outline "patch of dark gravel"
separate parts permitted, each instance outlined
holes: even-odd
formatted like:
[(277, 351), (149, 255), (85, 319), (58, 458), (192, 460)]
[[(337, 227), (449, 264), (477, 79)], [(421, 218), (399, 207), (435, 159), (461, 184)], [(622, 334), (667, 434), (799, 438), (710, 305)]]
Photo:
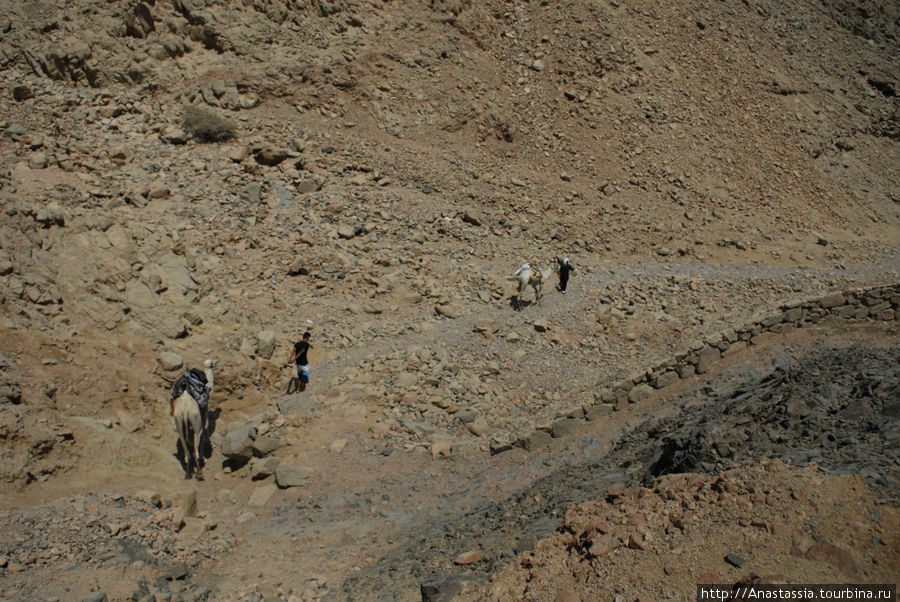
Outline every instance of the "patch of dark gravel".
[[(815, 463), (828, 472), (859, 474), (890, 498), (900, 494), (900, 423), (900, 348), (882, 349), (858, 345), (837, 349), (821, 348), (801, 358), (777, 360), (773, 371), (763, 377), (750, 369), (716, 377), (714, 381), (688, 392), (674, 402), (681, 412), (667, 417), (653, 417), (621, 437), (608, 454), (561, 468), (500, 503), (485, 500), (476, 508), (408, 529), (404, 542), (375, 563), (344, 582), (342, 595), (351, 599), (404, 600), (418, 594), (428, 601), (448, 599), (469, 581), (481, 581), (558, 527), (567, 507), (604, 496), (612, 487), (644, 484), (661, 475), (682, 472), (713, 473), (763, 457), (779, 458), (792, 465)], [(453, 564), (458, 553), (481, 550), (485, 560), (465, 567)]]

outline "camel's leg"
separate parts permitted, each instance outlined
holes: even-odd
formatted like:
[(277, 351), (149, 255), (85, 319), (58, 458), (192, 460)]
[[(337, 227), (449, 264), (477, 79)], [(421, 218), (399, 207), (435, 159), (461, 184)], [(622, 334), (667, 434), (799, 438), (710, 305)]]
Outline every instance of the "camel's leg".
[(202, 414), (200, 413), (198, 407), (198, 413), (192, 418), (194, 418), (192, 426), (192, 446), (194, 465), (194, 476), (202, 478), (202, 468), (200, 462), (201, 453), (200, 446), (202, 435)]
[(200, 412), (200, 424), (197, 447), (198, 449), (198, 467), (202, 468), (205, 463), (205, 447), (209, 444), (207, 431), (208, 425), (208, 408), (202, 408)]
[(195, 444), (195, 438), (190, 429), (190, 418), (186, 416), (184, 424), (186, 443), (186, 461), (187, 467), (186, 474), (186, 478), (190, 478), (193, 474), (194, 466), (196, 465)]
[(185, 478), (189, 478), (190, 474), (190, 460), (191, 448), (188, 444), (186, 431), (187, 425), (180, 415), (175, 415), (174, 418), (175, 426), (179, 441), (181, 445), (184, 461)]

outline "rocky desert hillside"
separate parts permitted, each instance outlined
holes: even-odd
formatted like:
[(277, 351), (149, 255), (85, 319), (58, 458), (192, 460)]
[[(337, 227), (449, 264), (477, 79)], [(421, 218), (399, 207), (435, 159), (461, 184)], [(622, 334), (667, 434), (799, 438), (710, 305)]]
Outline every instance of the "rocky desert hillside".
[[(895, 391), (900, 229), (899, 6), (888, 1), (529, 1), (197, 0), (0, 2), (0, 438), (1, 442), (0, 598), (79, 600), (101, 590), (112, 599), (444, 599), (465, 590), (476, 599), (526, 597), (523, 582), (546, 583), (528, 596), (634, 599), (642, 571), (617, 571), (635, 581), (609, 593), (572, 582), (543, 578), (516, 558), (549, 533), (540, 561), (551, 567), (592, 545), (583, 514), (636, 496), (648, 529), (664, 530), (656, 496), (678, 484), (673, 500), (695, 490), (705, 504), (721, 503), (719, 474), (729, 466), (736, 496), (769, 486), (776, 511), (801, 507), (788, 482), (821, 483), (813, 455), (782, 459), (783, 448), (757, 446), (656, 472), (624, 471), (554, 505), (528, 503), (528, 547), (469, 533), (485, 503), (514, 508), (510, 499), (576, 461), (622, 462), (622, 438), (690, 392), (715, 405), (739, 373), (747, 384), (822, 347), (856, 349), (881, 375), (863, 389), (873, 416), (897, 417), (878, 391)], [(208, 357), (218, 360), (205, 481), (184, 481), (167, 403), (170, 384)], [(882, 444), (856, 459), (881, 468), (833, 487), (835, 509), (858, 491), (867, 512), (886, 505), (877, 524), (828, 512), (889, 546), (880, 568), (897, 568), (896, 454)], [(576, 267), (567, 296), (545, 285), (543, 302), (514, 311), (512, 272), (525, 261), (547, 267), (555, 256), (568, 256)], [(287, 394), (289, 348), (304, 330), (312, 331), (312, 384), (306, 392)], [(831, 566), (796, 575), (847, 580), (846, 563)], [(858, 554), (850, 578), (876, 577), (852, 542), (841, 542)], [(643, 594), (690, 592), (700, 573), (680, 571), (680, 587)], [(795, 538), (822, 534), (782, 530), (776, 535), (809, 555)], [(650, 548), (623, 531), (621, 551)], [(667, 555), (665, 576), (675, 580), (680, 561)], [(773, 535), (785, 516), (758, 518)], [(846, 425), (828, 422), (818, 444), (824, 451), (829, 433)], [(453, 570), (476, 576), (441, 582)], [(832, 363), (810, 369), (827, 380)], [(579, 567), (605, 555), (581, 553)], [(617, 486), (648, 492), (608, 495)], [(845, 462), (827, 470), (860, 473)]]

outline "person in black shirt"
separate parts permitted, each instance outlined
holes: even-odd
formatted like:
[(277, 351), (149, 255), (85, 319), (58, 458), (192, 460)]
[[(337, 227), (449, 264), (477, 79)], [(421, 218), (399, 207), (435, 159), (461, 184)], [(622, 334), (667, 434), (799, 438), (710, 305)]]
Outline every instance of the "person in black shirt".
[(565, 294), (570, 273), (575, 270), (568, 258), (566, 258), (559, 262), (559, 267), (558, 271), (559, 275), (559, 289), (562, 294)]
[(309, 381), (310, 374), (307, 355), (311, 345), (309, 344), (310, 334), (307, 330), (302, 336), (302, 340), (294, 344), (292, 352), (288, 363), (295, 363), (297, 368), (298, 391), (304, 391)]

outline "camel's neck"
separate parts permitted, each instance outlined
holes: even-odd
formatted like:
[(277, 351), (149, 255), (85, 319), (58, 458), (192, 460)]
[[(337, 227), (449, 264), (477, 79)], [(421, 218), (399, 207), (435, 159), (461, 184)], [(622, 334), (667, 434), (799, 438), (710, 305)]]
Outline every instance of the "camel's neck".
[(212, 390), (214, 382), (213, 371), (211, 367), (206, 367), (204, 371), (207, 379), (207, 385), (210, 390)]

